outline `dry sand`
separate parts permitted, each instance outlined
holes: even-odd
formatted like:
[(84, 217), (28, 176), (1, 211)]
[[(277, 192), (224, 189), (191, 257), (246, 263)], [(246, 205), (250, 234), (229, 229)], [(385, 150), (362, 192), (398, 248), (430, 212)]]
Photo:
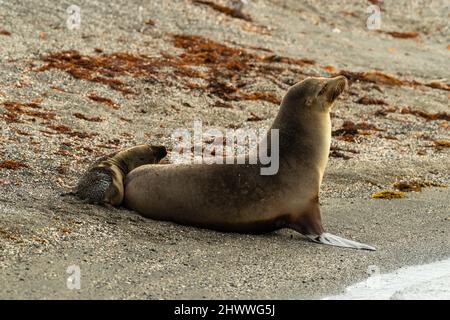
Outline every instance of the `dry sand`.
[[(368, 2), (338, 1), (253, 0), (244, 9), (253, 22), (231, 17), (190, 1), (76, 1), (81, 10), (81, 27), (71, 31), (66, 26), (68, 2), (3, 0), (0, 4), (0, 165), (0, 292), (0, 298), (314, 298), (338, 293), (347, 285), (366, 278), (369, 265), (377, 265), (383, 273), (405, 265), (430, 262), (450, 256), (450, 196), (448, 188), (424, 188), (422, 192), (407, 193), (404, 199), (386, 200), (369, 198), (373, 192), (390, 189), (395, 181), (421, 180), (441, 184), (450, 184), (449, 137), (449, 7), (447, 1), (386, 1), (382, 8), (382, 31), (417, 32), (417, 37), (404, 39), (366, 29)], [(262, 236), (226, 234), (149, 220), (123, 209), (107, 209), (58, 196), (76, 182), (81, 172), (97, 157), (113, 150), (144, 142), (171, 145), (170, 135), (176, 127), (191, 127), (194, 118), (218, 127), (262, 128), (269, 126), (277, 111), (277, 104), (265, 100), (280, 99), (288, 86), (309, 75), (330, 76), (341, 71), (353, 76), (350, 89), (338, 102), (332, 118), (333, 130), (341, 129), (345, 120), (361, 125), (357, 135), (333, 136), (332, 144), (334, 151), (328, 165), (321, 195), (325, 225), (327, 231), (377, 246), (377, 252), (354, 251), (312, 244), (293, 232), (285, 230)], [(248, 100), (242, 95), (230, 98), (208, 89), (193, 88), (192, 84), (205, 85), (210, 80), (189, 78), (180, 74), (184, 70), (165, 65), (156, 71), (151, 67), (164, 60), (174, 61), (189, 49), (176, 47), (173, 35), (199, 35), (232, 48), (241, 48), (251, 58), (244, 71), (236, 71), (237, 78), (227, 79), (240, 86), (244, 94), (265, 93), (270, 99)], [(150, 57), (148, 69), (110, 76), (124, 84), (113, 86), (75, 77), (65, 70), (36, 71), (45, 64), (42, 57), (63, 50), (77, 50), (86, 59), (94, 59), (120, 52)], [(81, 266), (81, 290), (69, 290), (66, 286), (66, 268), (71, 265)], [(363, 97), (381, 100), (385, 105), (355, 103)], [(290, 63), (280, 57), (314, 60), (314, 63)], [(114, 105), (90, 100), (93, 95), (110, 99)], [(395, 78), (360, 73), (372, 70), (391, 75)], [(232, 108), (216, 107), (219, 100)], [(116, 89), (131, 88), (133, 95)], [(107, 80), (107, 73), (98, 71)], [(5, 167), (23, 166), (14, 170)]]

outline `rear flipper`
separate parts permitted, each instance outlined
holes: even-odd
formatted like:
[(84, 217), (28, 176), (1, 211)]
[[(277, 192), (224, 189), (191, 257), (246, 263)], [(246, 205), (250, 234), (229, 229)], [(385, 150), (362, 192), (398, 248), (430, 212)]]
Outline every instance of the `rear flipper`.
[(364, 250), (369, 250), (373, 251), (377, 250), (374, 247), (361, 243), (343, 238), (340, 237), (329, 233), (323, 233), (319, 235), (306, 235), (306, 238), (307, 237), (314, 242), (324, 244), (341, 247), (357, 249)]

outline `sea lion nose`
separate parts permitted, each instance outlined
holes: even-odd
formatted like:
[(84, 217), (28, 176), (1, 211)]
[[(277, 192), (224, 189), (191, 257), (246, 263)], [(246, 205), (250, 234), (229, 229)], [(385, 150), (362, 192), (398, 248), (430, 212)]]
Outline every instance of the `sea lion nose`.
[(328, 80), (327, 85), (326, 83), (328, 101), (331, 102), (335, 101), (338, 96), (348, 87), (348, 83), (346, 77), (342, 76), (338, 76)]
[(346, 77), (341, 75), (330, 79), (330, 81), (334, 82), (336, 85), (337, 86), (341, 86), (344, 88), (342, 88), (343, 90), (347, 88), (348, 86), (348, 81)]

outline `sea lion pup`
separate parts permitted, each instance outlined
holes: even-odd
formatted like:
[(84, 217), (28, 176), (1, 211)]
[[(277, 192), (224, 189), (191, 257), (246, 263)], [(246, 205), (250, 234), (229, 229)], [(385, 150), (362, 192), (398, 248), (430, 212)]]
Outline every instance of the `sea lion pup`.
[[(326, 233), (322, 226), (319, 202), (319, 190), (329, 155), (331, 136), (330, 110), (336, 99), (348, 85), (345, 77), (341, 76), (333, 78), (308, 78), (290, 88), (284, 97), (280, 109), (271, 129), (278, 129), (279, 139), (279, 164), (278, 173), (271, 175), (261, 175), (262, 164), (235, 164), (188, 164), (144, 165), (132, 171), (126, 176), (124, 205), (149, 218), (222, 231), (246, 233), (264, 233), (283, 228), (292, 228), (317, 243), (360, 249), (375, 250), (373, 247)], [(271, 138), (260, 141), (259, 147), (271, 149)]]
[(145, 164), (156, 164), (168, 154), (164, 146), (150, 146), (145, 144), (124, 149), (101, 158), (93, 165), (89, 168), (79, 181), (73, 193), (71, 193), (88, 203), (102, 204), (118, 206), (122, 203), (124, 195), (124, 178), (129, 172), (138, 167)]

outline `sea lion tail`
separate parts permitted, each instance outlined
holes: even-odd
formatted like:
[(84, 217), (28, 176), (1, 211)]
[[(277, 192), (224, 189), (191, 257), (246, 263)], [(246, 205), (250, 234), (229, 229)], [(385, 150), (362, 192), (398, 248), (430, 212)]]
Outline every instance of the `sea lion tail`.
[(319, 235), (306, 235), (308, 238), (314, 242), (329, 245), (341, 247), (357, 249), (362, 250), (367, 250), (374, 251), (377, 249), (373, 247), (362, 243), (361, 243), (347, 239), (328, 233), (323, 233)]

